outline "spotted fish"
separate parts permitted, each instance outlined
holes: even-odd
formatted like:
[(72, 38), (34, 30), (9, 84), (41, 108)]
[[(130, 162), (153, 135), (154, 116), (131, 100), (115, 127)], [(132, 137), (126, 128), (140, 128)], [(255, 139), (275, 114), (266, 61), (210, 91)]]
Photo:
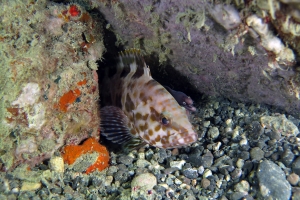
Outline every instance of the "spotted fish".
[(114, 143), (127, 146), (131, 148), (140, 145), (149, 144), (153, 146), (165, 149), (190, 145), (196, 141), (198, 136), (195, 130), (189, 120), (184, 107), (181, 107), (171, 94), (160, 84), (152, 78), (149, 67), (146, 64), (139, 50), (135, 49), (131, 49), (123, 51), (119, 55), (119, 64), (115, 67), (109, 67), (105, 74), (103, 79), (100, 83), (101, 87), (101, 104), (105, 106), (100, 110), (101, 118), (101, 134), (108, 140)]

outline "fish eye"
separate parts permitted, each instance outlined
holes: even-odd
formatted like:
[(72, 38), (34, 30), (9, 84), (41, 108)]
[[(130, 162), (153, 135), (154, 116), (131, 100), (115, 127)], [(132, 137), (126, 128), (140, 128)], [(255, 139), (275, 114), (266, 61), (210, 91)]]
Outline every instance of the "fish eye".
[(165, 117), (162, 117), (161, 122), (164, 126), (165, 125), (169, 124), (169, 120)]
[(186, 102), (184, 100), (182, 104), (185, 105), (186, 105)]

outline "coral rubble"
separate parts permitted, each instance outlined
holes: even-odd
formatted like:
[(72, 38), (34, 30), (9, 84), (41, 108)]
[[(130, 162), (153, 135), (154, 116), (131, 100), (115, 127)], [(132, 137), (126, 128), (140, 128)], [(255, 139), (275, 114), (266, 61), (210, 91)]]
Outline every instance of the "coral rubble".
[(102, 38), (102, 18), (96, 14), (92, 16), (83, 5), (71, 3), (67, 4), (60, 4), (47, 1), (23, 1), (16, 0), (1, 2), (1, 23), (0, 38), (1, 56), (0, 95), (1, 99), (0, 116), (1, 121), (0, 130), (0, 169), (5, 171), (12, 169), (22, 163), (27, 163), (31, 167), (52, 156), (54, 152), (65, 144), (77, 144), (87, 137), (99, 137), (99, 125), (98, 101), (99, 97), (96, 60), (101, 59), (102, 55), (105, 50)]

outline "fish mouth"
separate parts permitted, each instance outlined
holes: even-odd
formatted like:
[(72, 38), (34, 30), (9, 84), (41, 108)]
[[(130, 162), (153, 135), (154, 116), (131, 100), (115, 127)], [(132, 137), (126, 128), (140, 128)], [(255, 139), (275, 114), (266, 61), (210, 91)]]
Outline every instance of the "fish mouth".
[(182, 146), (185, 146), (193, 143), (197, 141), (198, 137), (198, 134), (195, 132), (188, 132), (184, 133), (180, 133), (184, 135), (183, 137), (179, 137), (176, 141), (176, 145), (174, 145), (178, 147)]

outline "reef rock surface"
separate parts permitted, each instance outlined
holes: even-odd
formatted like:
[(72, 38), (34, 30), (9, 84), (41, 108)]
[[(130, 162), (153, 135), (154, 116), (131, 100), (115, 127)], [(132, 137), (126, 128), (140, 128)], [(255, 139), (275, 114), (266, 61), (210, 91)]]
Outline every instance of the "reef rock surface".
[[(222, 96), (232, 99), (250, 102), (264, 103), (276, 106), (299, 116), (300, 101), (299, 90), (299, 65), (300, 7), (299, 3), (287, 1), (282, 2), (277, 0), (269, 1), (233, 1), (219, 2), (200, 0), (202, 1), (159, 1), (143, 0), (139, 1), (119, 0), (117, 1), (103, 1), (99, 2), (91, 1), (104, 15), (109, 24), (108, 28), (112, 30), (117, 36), (117, 43), (129, 48), (135, 47), (143, 50), (147, 56), (153, 53), (157, 55), (160, 63), (167, 63), (173, 66), (175, 70), (184, 75), (197, 90), (208, 95)], [(167, 75), (173, 75), (166, 70)]]
[(1, 72), (0, 77), (0, 158), (0, 169), (4, 171), (12, 169), (22, 163), (27, 163), (30, 167), (51, 157), (55, 151), (65, 144), (77, 144), (86, 138), (91, 136), (99, 138), (99, 115), (98, 111), (99, 101), (98, 80), (96, 71), (97, 67), (96, 60), (100, 59), (105, 49), (102, 40), (102, 25), (100, 16), (93, 16), (78, 4), (57, 4), (45, 0), (39, 1), (1, 1), (0, 57)]

